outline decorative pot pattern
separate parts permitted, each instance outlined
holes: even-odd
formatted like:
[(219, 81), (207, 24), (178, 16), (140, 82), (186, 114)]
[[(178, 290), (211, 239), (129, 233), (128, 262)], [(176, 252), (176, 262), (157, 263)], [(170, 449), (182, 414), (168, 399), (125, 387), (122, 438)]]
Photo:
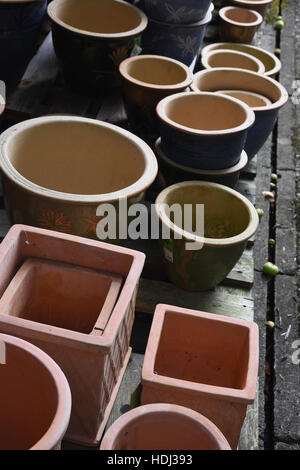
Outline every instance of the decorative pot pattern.
[(5, 343), (5, 351), (6, 361), (5, 365), (0, 365), (0, 413), (1, 417), (0, 426), (0, 450), (59, 450), (70, 419), (71, 407), (71, 394), (67, 380), (59, 366), (45, 353), (33, 345), (27, 342), (9, 335), (0, 334), (1, 344)]
[(259, 13), (254, 10), (250, 10), (236, 7), (224, 7), (219, 10), (220, 24), (220, 32), (221, 40), (242, 43), (251, 44), (251, 43), (258, 28), (263, 21), (263, 17)]
[(188, 24), (195, 23), (202, 20), (207, 14), (209, 8), (213, 0), (189, 0), (185, 1), (181, 0), (174, 0), (162, 2), (158, 0), (140, 0), (140, 7), (144, 10), (148, 17), (154, 20), (167, 23), (182, 24)]
[(256, 324), (232, 318), (166, 305), (158, 305), (155, 312), (146, 350), (142, 373), (142, 404), (155, 403), (173, 403), (193, 409), (210, 419), (224, 435), (232, 449), (237, 448), (240, 433), (248, 405), (254, 402), (258, 369), (258, 328)]
[(105, 435), (101, 444), (100, 450), (215, 450), (230, 450), (230, 446), (220, 431), (213, 423), (203, 416), (193, 410), (173, 404), (148, 404), (134, 409), (126, 413), (115, 421)]
[(257, 59), (249, 54), (242, 52), (218, 49), (219, 50), (212, 50), (203, 55), (201, 60), (203, 67), (207, 69), (225, 67), (244, 69), (253, 71), (262, 74), (265, 72), (265, 68), (262, 62)]

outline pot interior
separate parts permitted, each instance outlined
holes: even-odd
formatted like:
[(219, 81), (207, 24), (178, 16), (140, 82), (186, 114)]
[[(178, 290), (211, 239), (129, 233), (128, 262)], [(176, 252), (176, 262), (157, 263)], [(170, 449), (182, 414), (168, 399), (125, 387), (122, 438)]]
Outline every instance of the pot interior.
[(202, 384), (235, 389), (244, 389), (246, 384), (249, 356), (249, 331), (245, 326), (230, 324), (189, 315), (184, 315), (174, 312), (166, 312), (154, 366), (154, 372), (160, 375)]
[(11, 138), (7, 146), (7, 157), (16, 170), (25, 178), (33, 183), (48, 189), (65, 193), (86, 195), (97, 194), (105, 194), (120, 190), (134, 184), (142, 175), (145, 168), (145, 158), (139, 146), (132, 140), (112, 129), (89, 123), (72, 121), (48, 121), (48, 122), (26, 128), (15, 133)]
[(141, 16), (138, 11), (126, 3), (116, 2), (112, 0), (62, 0), (51, 6), (51, 13), (59, 20), (71, 27), (88, 32), (102, 34), (116, 34), (132, 30), (138, 27), (141, 21)]
[(257, 93), (248, 92), (240, 90), (218, 90), (219, 93), (225, 94), (233, 97), (239, 99), (251, 107), (264, 107), (264, 106), (272, 104), (272, 102), (268, 99), (262, 95), (256, 94)]
[(239, 23), (246, 23), (244, 24), (250, 23), (248, 24), (254, 23), (258, 20), (258, 16), (253, 12), (247, 9), (237, 8), (231, 8), (233, 9), (228, 9), (225, 13), (225, 17), (232, 21)]
[(192, 450), (210, 450), (219, 449), (219, 445), (216, 439), (201, 423), (197, 422), (188, 416), (165, 410), (167, 411), (156, 411), (142, 414), (131, 421), (121, 428), (113, 444), (112, 449), (117, 450)]
[(43, 436), (48, 430), (55, 416), (58, 404), (58, 392), (53, 378), (44, 365), (33, 356), (26, 351), (17, 346), (6, 343), (6, 365), (0, 365), (0, 443), (0, 450), (27, 450), (34, 446)]
[(249, 57), (237, 53), (233, 53), (229, 51), (216, 51), (211, 54), (207, 57), (207, 61), (208, 65), (212, 68), (221, 67), (226, 67), (247, 69), (253, 71), (258, 72), (260, 68), (257, 62)]
[(174, 85), (181, 83), (187, 79), (187, 72), (180, 65), (173, 62), (157, 58), (141, 58), (134, 61), (129, 61), (126, 71), (130, 77), (145, 83), (157, 85)]
[(188, 94), (189, 95), (178, 96), (174, 95), (173, 99), (168, 101), (164, 109), (166, 116), (172, 121), (188, 128), (206, 131), (214, 131), (230, 129), (240, 126), (246, 121), (247, 117), (246, 110), (241, 107), (238, 103), (225, 99), (221, 96), (214, 95)]

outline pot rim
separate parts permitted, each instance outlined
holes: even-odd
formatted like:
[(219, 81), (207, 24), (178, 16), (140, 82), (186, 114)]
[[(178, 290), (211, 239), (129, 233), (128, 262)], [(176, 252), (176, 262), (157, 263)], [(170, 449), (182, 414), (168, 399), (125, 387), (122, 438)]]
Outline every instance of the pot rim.
[(57, 398), (58, 400), (56, 412), (52, 422), (45, 434), (32, 446), (30, 450), (42, 450), (53, 449), (63, 437), (68, 426), (70, 418), (72, 401), (70, 387), (68, 382), (62, 370), (51, 357), (42, 350), (30, 343), (19, 338), (9, 335), (0, 333), (0, 339), (7, 343), (24, 351), (38, 360), (49, 373), (55, 384), (57, 391)]
[(146, 28), (148, 23), (148, 19), (144, 12), (138, 8), (122, 0), (110, 0), (115, 3), (119, 3), (125, 5), (130, 9), (135, 11), (139, 15), (140, 19), (139, 25), (135, 28), (127, 31), (116, 33), (101, 33), (93, 32), (74, 27), (70, 25), (59, 19), (56, 15), (55, 11), (55, 7), (59, 4), (72, 1), (73, 0), (52, 0), (47, 7), (47, 11), (48, 15), (52, 21), (60, 26), (65, 29), (78, 34), (99, 38), (108, 39), (117, 39), (126, 38), (139, 35)]
[(5, 97), (0, 94), (0, 116), (2, 115), (4, 111), (6, 106), (6, 102)]
[[(288, 93), (284, 86), (276, 80), (268, 76), (254, 72), (249, 70), (241, 69), (236, 68), (234, 69), (226, 67), (219, 68), (209, 69), (198, 72), (194, 75), (194, 79), (190, 87), (194, 92), (203, 93), (198, 88), (196, 83), (197, 83), (199, 77), (207, 73), (221, 73), (224, 77), (224, 73), (234, 73), (248, 75), (248, 80), (250, 84), (255, 78), (270, 83), (278, 89), (280, 93), (280, 98), (276, 101), (269, 105), (258, 107), (250, 107), (255, 113), (260, 112), (269, 111), (281, 108), (289, 99)], [(246, 90), (240, 89), (242, 91), (253, 91), (246, 89)], [(223, 86), (221, 89), (224, 90)]]
[[(235, 93), (240, 93), (258, 98), (265, 102), (266, 105), (269, 105), (270, 99), (258, 93), (250, 91), (234, 89), (227, 89), (229, 90), (223, 89), (225, 90), (218, 90), (217, 93), (219, 93), (227, 95), (229, 91), (230, 92)], [(238, 99), (240, 99), (239, 97)], [(241, 101), (243, 101), (242, 99)]]
[[(161, 222), (170, 228), (174, 232), (182, 237), (182, 239), (189, 241), (196, 242), (205, 246), (216, 247), (226, 247), (245, 242), (254, 235), (259, 225), (259, 218), (256, 210), (252, 203), (244, 196), (233, 189), (217, 183), (202, 181), (187, 181), (185, 182), (177, 183), (166, 188), (157, 196), (155, 203), (155, 210)], [(186, 231), (177, 226), (169, 219), (165, 213), (163, 205), (167, 195), (179, 188), (185, 188), (188, 190), (189, 186), (207, 187), (211, 189), (217, 189), (230, 194), (241, 201), (246, 207), (250, 218), (248, 225), (244, 231), (232, 237), (217, 239), (199, 236)]]
[[(173, 90), (185, 88), (189, 87), (193, 80), (193, 74), (189, 67), (179, 61), (165, 56), (161, 56), (152, 54), (145, 54), (131, 57), (124, 59), (119, 66), (119, 71), (122, 77), (128, 81), (134, 84), (145, 88), (161, 90)], [(166, 85), (154, 84), (150, 82), (146, 82), (133, 78), (128, 72), (128, 64), (139, 61), (147, 60), (148, 59), (156, 59), (162, 62), (169, 62), (173, 63), (178, 66), (185, 71), (186, 75), (186, 79), (180, 82), (175, 83)]]
[[(216, 43), (210, 44), (201, 49), (201, 57), (207, 53), (211, 50), (218, 50), (217, 48), (215, 49), (213, 48), (217, 45), (221, 45), (222, 49), (226, 49), (226, 47), (230, 46), (235, 46), (239, 47), (241, 46), (246, 49), (258, 51), (262, 54), (266, 55), (268, 58), (273, 60), (274, 64), (273, 68), (265, 71), (264, 75), (271, 76), (277, 74), (281, 69), (281, 61), (277, 58), (275, 54), (270, 53), (270, 52), (259, 47), (255, 46), (251, 44), (227, 42), (229, 43), (220, 42)], [(238, 50), (233, 48), (228, 48), (228, 50)]]
[(273, 0), (232, 0), (234, 4), (248, 5), (259, 6), (266, 5), (272, 3)]
[[(217, 95), (212, 92), (182, 92), (171, 95), (164, 98), (157, 104), (156, 111), (158, 116), (165, 124), (178, 130), (189, 134), (213, 136), (220, 135), (237, 133), (248, 129), (255, 121), (255, 114), (249, 106), (233, 97), (224, 95), (218, 95), (218, 99), (221, 97), (227, 99), (242, 108), (246, 115), (242, 124), (228, 129), (210, 130), (205, 130), (188, 127), (174, 121), (167, 116), (165, 110), (165, 106), (170, 102), (178, 99), (184, 96), (191, 100), (193, 96), (199, 95), (204, 96), (208, 96), (212, 97)], [(230, 69), (233, 70), (241, 70), (239, 69)], [(220, 70), (218, 69), (210, 69), (213, 70)], [(191, 88), (193, 83), (192, 81)]]
[(159, 21), (151, 18), (149, 16), (149, 22), (168, 27), (174, 28), (190, 28), (202, 26), (210, 22), (212, 18), (212, 14), (215, 8), (213, 3), (211, 3), (211, 4), (204, 18), (203, 17), (200, 21), (193, 23), (184, 23), (186, 24), (178, 23), (168, 23), (163, 21)]
[(152, 403), (150, 404), (142, 405), (129, 411), (118, 418), (107, 431), (100, 446), (100, 450), (108, 450), (112, 448), (117, 436), (124, 430), (125, 426), (137, 420), (144, 415), (163, 414), (169, 414), (187, 417), (193, 421), (204, 430), (208, 432), (210, 436), (214, 439), (220, 450), (231, 450), (230, 446), (225, 437), (217, 426), (207, 418), (201, 414), (189, 408), (177, 404), (161, 403)]
[(166, 156), (161, 147), (161, 136), (155, 141), (155, 148), (157, 153), (161, 159), (165, 161), (168, 165), (172, 166), (178, 169), (192, 174), (196, 174), (200, 176), (203, 175), (221, 176), (224, 175), (233, 174), (237, 172), (242, 170), (246, 166), (248, 162), (248, 158), (247, 153), (243, 149), (240, 159), (238, 163), (231, 167), (223, 169), (215, 170), (204, 170), (196, 168), (187, 167), (182, 165), (177, 162), (170, 159)]
[[(217, 50), (212, 50), (207, 52), (204, 56), (201, 57), (201, 61), (204, 68), (209, 69), (216, 68), (220, 68), (211, 66), (208, 62), (211, 57), (215, 55), (227, 53), (232, 54), (236, 56), (240, 56), (245, 57), (252, 61), (256, 64), (258, 68), (258, 70), (254, 72), (261, 74), (264, 74), (265, 70), (265, 67), (263, 63), (258, 59), (252, 55), (244, 52), (234, 50), (224, 49), (215, 49)], [(246, 68), (242, 70), (251, 70)], [(230, 67), (233, 68), (238, 68), (236, 67)]]
[[(135, 196), (145, 191), (152, 183), (157, 175), (158, 167), (157, 161), (153, 151), (143, 140), (128, 131), (109, 123), (88, 118), (73, 116), (46, 116), (27, 120), (17, 124), (6, 130), (0, 137), (0, 166), (3, 172), (7, 177), (24, 190), (35, 194), (40, 197), (44, 197), (54, 199), (65, 203), (88, 204), (98, 204), (106, 202), (111, 202)], [(7, 156), (6, 148), (9, 143), (20, 131), (53, 122), (62, 123), (68, 123), (72, 122), (83, 123), (110, 129), (116, 133), (130, 140), (140, 151), (145, 163), (145, 168), (143, 173), (139, 179), (129, 186), (114, 192), (101, 194), (93, 194), (89, 195), (66, 193), (46, 188), (32, 182), (20, 174), (14, 167)]]
[(248, 10), (256, 16), (256, 20), (251, 22), (245, 22), (232, 20), (226, 16), (226, 13), (230, 10), (235, 10), (246, 11), (244, 10), (246, 9), (233, 6), (228, 6), (221, 8), (219, 11), (219, 15), (222, 20), (226, 22), (235, 26), (251, 27), (258, 26), (263, 22), (263, 18), (261, 14), (254, 10), (248, 9)]

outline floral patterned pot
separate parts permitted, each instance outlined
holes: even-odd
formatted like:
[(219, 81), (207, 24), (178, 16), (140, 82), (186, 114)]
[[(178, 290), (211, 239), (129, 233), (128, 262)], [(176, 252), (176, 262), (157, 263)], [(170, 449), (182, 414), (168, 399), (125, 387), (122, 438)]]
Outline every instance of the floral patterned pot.
[(253, 56), (244, 52), (225, 50), (219, 49), (221, 50), (212, 50), (208, 52), (202, 57), (201, 61), (204, 68), (207, 69), (224, 67), (237, 68), (251, 70), (258, 73), (263, 74), (265, 70), (263, 63)]
[(162, 172), (162, 174), (167, 186), (180, 182), (193, 180), (214, 182), (233, 188), (238, 184), (240, 172), (247, 166), (248, 158), (245, 151), (242, 152), (239, 162), (235, 165), (233, 167), (222, 170), (200, 170), (186, 167), (168, 158), (163, 152), (161, 148), (161, 139), (158, 138), (155, 145), (156, 151), (159, 161), (159, 167)]
[(167, 23), (184, 24), (188, 24), (195, 23), (202, 20), (207, 14), (209, 8), (213, 0), (177, 0), (165, 1), (163, 2), (159, 0), (140, 0), (140, 6), (147, 15), (150, 18), (154, 20)]
[(67, 380), (59, 366), (45, 353), (30, 343), (9, 335), (0, 334), (0, 343), (5, 349), (5, 364), (0, 365), (0, 413), (1, 417), (0, 424), (0, 450), (60, 450), (61, 442), (69, 423), (71, 410), (71, 393)]
[[(249, 200), (234, 190), (219, 184), (201, 181), (190, 181), (175, 184), (163, 190), (158, 196), (155, 203), (155, 209), (165, 233), (170, 233), (169, 239), (164, 239), (160, 241), (166, 269), (168, 276), (172, 283), (181, 288), (192, 291), (200, 291), (212, 289), (226, 278), (241, 256), (247, 244), (247, 240), (253, 236), (257, 229), (259, 222), (257, 212)], [(185, 226), (189, 223), (190, 227), (196, 227), (196, 204), (204, 204), (204, 228), (202, 225), (196, 228), (196, 233), (182, 227), (182, 221), (176, 223), (171, 221), (168, 210), (174, 204), (178, 204), (183, 210), (185, 204), (190, 204), (192, 208), (192, 216), (185, 221)]]
[(224, 7), (219, 10), (220, 24), (220, 32), (221, 40), (242, 43), (251, 44), (251, 43), (258, 28), (263, 21), (263, 17), (256, 11), (242, 8), (227, 6), (229, 7)]
[(231, 3), (236, 6), (241, 7), (242, 7), (254, 10), (261, 14), (264, 19), (268, 9), (272, 2), (272, 0), (231, 0)]
[(223, 43), (214, 43), (209, 45), (205, 47), (201, 50), (201, 55), (203, 56), (209, 52), (209, 51), (221, 49), (234, 50), (247, 53), (257, 58), (263, 63), (265, 67), (265, 71), (264, 75), (266, 75), (274, 78), (279, 72), (281, 68), (281, 61), (273, 54), (265, 50), (255, 46), (247, 44), (237, 43), (221, 42)]
[(141, 406), (126, 413), (114, 422), (105, 435), (101, 444), (100, 450), (194, 450), (230, 450), (230, 446), (218, 428), (210, 421), (200, 414), (188, 408), (172, 404), (160, 404), (154, 403)]
[[(97, 226), (104, 214), (96, 216), (97, 207), (101, 204), (113, 204), (118, 214), (119, 201), (126, 199), (128, 206), (142, 199), (146, 188), (153, 182), (157, 173), (157, 162), (154, 154), (148, 145), (131, 133), (113, 125), (95, 120), (69, 116), (48, 116), (25, 121), (12, 127), (3, 133), (0, 139), (0, 164), (2, 168), (5, 196), (13, 223), (23, 223), (67, 233), (94, 238), (100, 237)], [(118, 240), (118, 228), (111, 224), (106, 235), (110, 241)]]
[[(259, 105), (251, 106), (255, 114), (255, 121), (253, 127), (249, 130), (246, 142), (245, 147), (249, 160), (253, 158), (263, 145), (272, 131), (277, 119), (279, 110), (288, 101), (288, 94), (286, 90), (280, 83), (273, 79), (250, 71), (226, 68), (203, 71), (195, 74), (193, 83), (191, 87), (193, 91), (207, 92), (208, 91), (231, 90), (233, 89), (243, 91), (257, 93), (267, 98), (270, 103), (263, 106)], [(244, 100), (243, 96), (239, 97)]]
[(180, 61), (191, 68), (193, 70), (194, 67), (199, 54), (199, 50), (202, 44), (207, 24), (211, 21), (212, 18), (213, 4), (210, 8), (204, 19), (196, 23), (190, 24), (176, 24), (159, 22), (149, 18), (149, 24), (142, 36), (142, 45), (143, 53), (147, 54), (167, 56)]
[(210, 170), (229, 168), (238, 163), (245, 144), (248, 130), (252, 125), (255, 119), (253, 111), (246, 105), (239, 100), (228, 96), (209, 93), (180, 93), (163, 99), (157, 106), (157, 113), (160, 119), (161, 141), (161, 148), (167, 157), (186, 167)]
[(68, 85), (80, 92), (89, 94), (97, 92), (103, 94), (107, 88), (117, 84), (118, 68), (121, 61), (129, 56), (134, 46), (134, 41), (147, 26), (147, 18), (143, 12), (134, 6), (119, 0), (53, 0), (48, 7), (48, 14), (52, 21), (53, 42), (56, 53), (61, 63), (65, 79)]
[(13, 89), (20, 81), (30, 60), (34, 54), (37, 45), (42, 23), (45, 16), (47, 0), (37, 0), (33, 1), (23, 0), (12, 1), (4, 0), (0, 0), (0, 80), (4, 81), (8, 90)]
[(122, 79), (122, 89), (127, 115), (130, 122), (134, 129), (143, 133), (158, 137), (159, 133), (159, 124), (156, 112), (156, 106), (161, 99), (174, 93), (184, 91), (192, 83), (193, 75), (189, 68), (180, 62), (166, 57), (149, 55), (141, 55), (126, 59), (121, 63), (119, 68)]
[(258, 329), (257, 324), (237, 319), (166, 305), (158, 305), (155, 311), (145, 355), (142, 373), (142, 404), (157, 403), (173, 403), (190, 408), (204, 415), (216, 425), (224, 435), (232, 449), (237, 448), (240, 433), (248, 405), (254, 402), (258, 370), (259, 346)]

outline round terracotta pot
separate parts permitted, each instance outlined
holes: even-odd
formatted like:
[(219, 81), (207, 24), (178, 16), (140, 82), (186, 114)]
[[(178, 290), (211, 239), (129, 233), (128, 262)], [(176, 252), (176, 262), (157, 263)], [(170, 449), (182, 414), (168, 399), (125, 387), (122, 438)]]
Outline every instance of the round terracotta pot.
[(239, 99), (244, 102), (249, 106), (253, 108), (254, 107), (260, 107), (267, 106), (272, 104), (271, 100), (260, 94), (246, 91), (236, 90), (217, 90), (216, 92), (231, 96), (235, 98)]
[(222, 43), (214, 43), (209, 45), (205, 47), (201, 50), (201, 55), (204, 56), (209, 52), (213, 50), (217, 50), (222, 49), (239, 51), (244, 52), (253, 56), (260, 60), (265, 66), (265, 71), (264, 75), (270, 76), (271, 78), (276, 76), (279, 72), (281, 68), (281, 61), (273, 54), (265, 50), (255, 46), (246, 44), (238, 43), (220, 42)]
[(249, 54), (242, 52), (226, 50), (221, 49), (219, 50), (214, 50), (210, 51), (202, 57), (201, 61), (204, 68), (207, 69), (224, 67), (237, 68), (249, 70), (262, 74), (266, 71), (263, 63), (253, 56)]
[[(257, 230), (259, 223), (257, 211), (250, 201), (239, 193), (232, 189), (215, 183), (190, 181), (175, 184), (163, 190), (156, 199), (155, 208), (163, 229), (170, 232), (170, 239), (160, 239), (167, 274), (172, 283), (181, 288), (192, 291), (210, 290), (223, 281), (242, 255), (248, 240)], [(201, 234), (201, 225), (196, 233), (182, 229), (182, 221), (180, 226), (172, 222), (166, 208), (174, 205), (178, 204), (183, 209), (185, 204), (190, 204), (193, 210), (193, 218), (186, 217), (185, 224), (189, 221), (191, 226), (195, 227), (196, 204), (204, 204), (204, 238)], [(195, 241), (196, 245), (190, 245)]]
[(0, 424), (0, 450), (60, 450), (61, 441), (68, 426), (71, 410), (71, 394), (69, 386), (64, 374), (57, 364), (45, 353), (30, 343), (8, 335), (0, 334), (0, 342), (1, 352), (5, 351), (5, 364), (0, 365), (0, 413), (1, 417)]
[(210, 421), (202, 415), (188, 408), (173, 404), (161, 403), (140, 406), (126, 413), (116, 420), (106, 433), (101, 444), (100, 450), (231, 450), (227, 441), (219, 429)]
[(193, 75), (189, 68), (180, 62), (166, 57), (149, 55), (140, 55), (126, 59), (121, 63), (119, 68), (122, 79), (122, 89), (125, 106), (128, 118), (130, 123), (137, 132), (146, 134), (157, 137), (159, 134), (159, 125), (156, 113), (156, 107), (159, 101), (165, 97), (178, 92), (184, 91), (192, 83)]
[(117, 85), (118, 67), (122, 60), (129, 56), (134, 46), (134, 39), (140, 35), (147, 25), (147, 17), (143, 12), (134, 6), (120, 0), (53, 0), (48, 7), (48, 14), (52, 21), (52, 28), (54, 47), (62, 66), (65, 80), (69, 86), (80, 92), (88, 94), (96, 92), (103, 93), (106, 88)]
[(222, 8), (219, 10), (220, 26), (220, 35), (222, 40), (249, 44), (251, 43), (258, 28), (263, 21), (263, 17), (256, 11), (242, 8), (228, 6)]
[[(128, 206), (141, 200), (147, 187), (153, 182), (157, 173), (157, 162), (154, 154), (148, 145), (139, 138), (117, 126), (99, 121), (80, 117), (60, 116), (48, 116), (25, 121), (10, 128), (0, 136), (0, 164), (3, 172), (5, 196), (13, 223), (20, 223), (97, 239), (96, 229), (101, 217), (96, 216), (97, 206), (107, 203), (114, 205), (118, 215), (119, 199), (126, 199)], [(115, 237), (113, 227), (108, 227), (108, 240), (113, 241)]]
[(168, 23), (183, 24), (191, 24), (200, 21), (205, 17), (212, 2), (212, 0), (173, 0), (169, 3), (155, 0), (140, 0), (140, 6), (147, 15), (150, 18), (154, 20)]
[(157, 113), (160, 119), (161, 141), (161, 148), (168, 158), (188, 167), (209, 170), (217, 170), (231, 167), (239, 162), (246, 139), (248, 130), (254, 122), (254, 113), (250, 108), (239, 100), (228, 96), (211, 93), (180, 93), (163, 99), (157, 106)]
[(255, 121), (253, 126), (249, 130), (246, 142), (245, 147), (249, 160), (253, 158), (263, 145), (272, 131), (278, 116), (279, 109), (288, 101), (288, 94), (285, 88), (277, 81), (268, 77), (250, 71), (226, 68), (207, 70), (195, 74), (193, 83), (191, 87), (193, 91), (208, 92), (223, 90), (236, 90), (257, 93), (267, 98), (271, 103), (264, 106), (255, 106), (251, 107), (255, 114)]
[(207, 24), (212, 20), (212, 12), (214, 8), (213, 3), (202, 21), (190, 24), (175, 24), (156, 21), (150, 18), (148, 26), (142, 36), (142, 48), (144, 54), (161, 55), (166, 56), (182, 62), (193, 70), (196, 63), (206, 30)]
[(231, 0), (231, 3), (236, 6), (241, 7), (242, 7), (254, 10), (261, 14), (263, 18), (264, 18), (269, 7), (273, 0)]
[(198, 180), (214, 182), (233, 188), (238, 184), (240, 172), (246, 167), (248, 161), (247, 153), (243, 151), (241, 155), (240, 160), (237, 164), (229, 168), (221, 170), (202, 170), (189, 168), (170, 159), (165, 155), (161, 148), (161, 139), (158, 138), (155, 145), (156, 153), (159, 160), (159, 167), (162, 172), (162, 174), (167, 186), (180, 182), (192, 180)]

